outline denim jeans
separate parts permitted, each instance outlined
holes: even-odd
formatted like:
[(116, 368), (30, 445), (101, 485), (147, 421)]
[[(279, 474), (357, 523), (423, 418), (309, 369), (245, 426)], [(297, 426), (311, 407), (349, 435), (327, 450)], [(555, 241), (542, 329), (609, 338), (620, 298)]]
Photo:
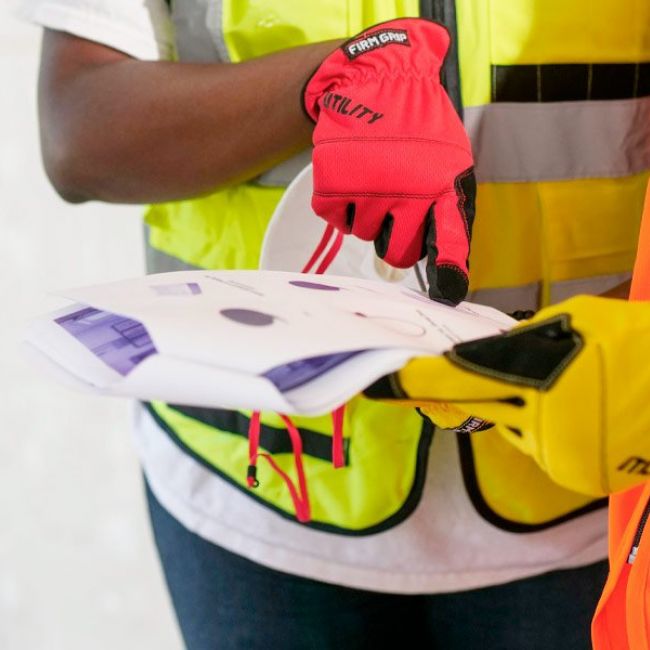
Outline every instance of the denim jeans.
[(586, 650), (590, 648), (590, 621), (606, 576), (606, 561), (576, 569), (556, 571), (506, 584), (462, 592), (430, 595), (409, 595), (376, 593), (323, 583), (269, 569), (223, 549), (188, 531), (159, 504), (147, 485), (147, 496), (154, 535), (169, 590), (186, 646), (190, 650), (342, 650), (422, 648), (449, 650)]

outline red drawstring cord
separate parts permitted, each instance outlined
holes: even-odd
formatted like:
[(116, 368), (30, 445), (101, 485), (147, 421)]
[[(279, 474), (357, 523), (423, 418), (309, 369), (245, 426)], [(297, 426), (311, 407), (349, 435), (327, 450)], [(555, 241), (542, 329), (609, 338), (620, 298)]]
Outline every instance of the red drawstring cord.
[[(309, 497), (302, 459), (302, 441), (299, 431), (290, 418), (284, 414), (279, 414), (285, 425), (291, 438), (294, 457), (295, 466), (298, 477), (298, 483), (300, 494), (298, 494), (291, 480), (279, 467), (275, 467), (276, 471), (285, 479), (293, 499), (297, 517), (300, 522), (307, 522), (311, 518)], [(268, 458), (272, 465), (275, 464), (271, 458)]]
[(258, 452), (260, 428), (260, 421), (259, 412), (254, 412), (251, 416), (249, 427), (249, 464), (247, 474), (247, 482), (249, 487), (253, 488), (259, 485), (257, 478), (257, 459), (261, 457), (265, 458), (272, 468), (283, 480), (287, 486), (293, 503), (298, 521), (305, 523), (311, 519), (310, 505), (306, 479), (302, 459), (302, 441), (299, 431), (289, 417), (283, 414), (279, 414), (288, 431), (291, 440), (295, 466), (298, 479), (298, 490), (289, 475), (282, 470), (270, 454)]
[(328, 224), (325, 229), (321, 238), (316, 248), (310, 258), (301, 271), (303, 273), (309, 273), (319, 257), (323, 252), (334, 231), (334, 227), (330, 224)]
[(260, 411), (253, 411), (251, 415), (249, 423), (248, 435), (249, 445), (249, 463), (247, 471), (247, 483), (249, 488), (255, 488), (259, 486), (259, 482), (257, 479), (257, 463), (260, 432)]
[[(299, 431), (288, 416), (279, 414), (286, 427), (291, 439), (295, 465), (298, 478), (299, 492), (290, 477), (279, 466), (269, 453), (259, 453), (260, 423), (260, 411), (253, 411), (250, 418), (248, 435), (249, 443), (249, 463), (247, 471), (247, 483), (249, 488), (255, 488), (259, 486), (257, 478), (257, 458), (264, 457), (273, 469), (285, 482), (292, 498), (298, 521), (307, 523), (311, 518), (309, 497), (302, 459), (302, 442)], [(332, 447), (332, 459), (334, 467), (338, 469), (345, 466), (343, 430), (345, 404), (332, 411), (333, 430)], [(334, 231), (333, 225), (328, 224), (314, 252), (302, 270), (302, 273), (309, 273), (330, 242)], [(343, 233), (337, 231), (335, 238), (316, 269), (315, 274), (323, 274), (335, 259), (343, 243)]]
[[(333, 431), (332, 448), (332, 459), (334, 467), (338, 469), (345, 466), (343, 434), (343, 423), (345, 406), (343, 405), (332, 412)], [(323, 274), (335, 259), (343, 244), (343, 233), (337, 230), (335, 239), (319, 265), (316, 269), (315, 274)], [(327, 245), (331, 240), (334, 229), (329, 223), (325, 229), (321, 238), (314, 252), (305, 266), (302, 270), (303, 273), (308, 273), (312, 268), (325, 249)]]
[(337, 255), (343, 243), (343, 234), (339, 231), (336, 235), (335, 239), (332, 245), (325, 255), (321, 263), (317, 268), (315, 272), (317, 274), (323, 274), (331, 264)]
[(338, 469), (345, 466), (343, 427), (345, 408), (345, 403), (332, 412), (333, 431), (332, 448), (332, 460), (334, 468)]
[[(322, 237), (313, 253), (301, 271), (303, 273), (309, 273), (312, 269), (330, 241), (334, 232), (334, 227), (328, 223), (323, 233)], [(337, 255), (343, 243), (343, 233), (337, 230), (335, 238), (330, 248), (325, 254), (321, 262), (315, 270), (315, 274), (323, 274), (331, 264)]]

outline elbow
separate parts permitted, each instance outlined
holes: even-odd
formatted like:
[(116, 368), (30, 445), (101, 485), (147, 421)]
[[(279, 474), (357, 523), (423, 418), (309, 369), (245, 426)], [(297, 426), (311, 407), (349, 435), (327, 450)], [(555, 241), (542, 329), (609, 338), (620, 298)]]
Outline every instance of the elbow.
[(48, 177), (52, 186), (60, 198), (64, 201), (71, 204), (81, 204), (91, 200), (92, 198), (80, 190), (75, 184), (67, 182), (66, 180), (47, 172)]
[(86, 202), (94, 198), (90, 189), (88, 181), (85, 177), (79, 161), (83, 158), (74, 147), (59, 144), (49, 143), (42, 141), (42, 159), (45, 172), (53, 188), (62, 200), (72, 204), (78, 204)]

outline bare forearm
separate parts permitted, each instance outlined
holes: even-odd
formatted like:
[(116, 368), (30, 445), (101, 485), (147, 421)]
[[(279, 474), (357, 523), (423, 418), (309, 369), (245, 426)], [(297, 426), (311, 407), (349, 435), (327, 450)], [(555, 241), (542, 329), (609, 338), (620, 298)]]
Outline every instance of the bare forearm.
[[(51, 179), (59, 191), (70, 200), (95, 199), (118, 202), (151, 202), (186, 198), (211, 191), (222, 184), (252, 176), (308, 144), (312, 127), (300, 108), (301, 89), (308, 76), (336, 43), (325, 43), (289, 50), (240, 64), (194, 64), (138, 61), (116, 52), (106, 58), (79, 57), (79, 46), (102, 47), (65, 34), (45, 34), (39, 103), (44, 160)], [(56, 70), (48, 69), (51, 61), (56, 61)]]

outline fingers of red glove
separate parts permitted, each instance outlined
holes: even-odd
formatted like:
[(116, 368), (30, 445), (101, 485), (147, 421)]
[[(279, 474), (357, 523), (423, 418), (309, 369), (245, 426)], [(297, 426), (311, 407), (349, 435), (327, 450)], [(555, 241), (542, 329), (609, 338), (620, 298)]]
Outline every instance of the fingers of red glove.
[(389, 215), (395, 212), (396, 206), (396, 201), (393, 197), (383, 196), (363, 196), (355, 199), (354, 219), (352, 225), (351, 234), (365, 241), (374, 241), (380, 234)]
[(377, 255), (387, 263), (397, 268), (409, 268), (422, 258), (422, 252), (430, 205), (428, 200), (410, 200), (397, 203), (385, 216), (379, 233), (375, 240), (375, 248)]
[(387, 215), (393, 208), (395, 203), (391, 197), (359, 197), (351, 195), (340, 197), (333, 197), (314, 192), (312, 199), (312, 207), (315, 213), (333, 225), (344, 233), (349, 234), (366, 241), (372, 241), (378, 237)]
[(427, 266), (427, 279), (429, 287), (429, 297), (433, 300), (446, 304), (454, 306), (460, 303), (466, 297), (468, 289), (468, 277), (465, 271), (455, 265), (447, 264), (437, 265), (428, 261)]
[(468, 261), (472, 227), (474, 218), (476, 185), (472, 168), (458, 176), (455, 182), (455, 192), (444, 193), (432, 206), (425, 242), (427, 259), (427, 276), (429, 284), (429, 294), (432, 299), (451, 304), (458, 304), (466, 297), (468, 288)]
[(354, 219), (355, 207), (353, 198), (347, 197), (336, 197), (324, 195), (314, 191), (311, 204), (314, 212), (319, 216), (332, 225), (338, 230), (346, 234), (351, 233), (351, 229)]
[(428, 211), (430, 206), (429, 201), (425, 200), (401, 201), (393, 197), (374, 196), (370, 197), (330, 197), (313, 193), (312, 206), (316, 213), (341, 231), (366, 241), (374, 241), (377, 255), (387, 263), (397, 268), (409, 268), (421, 259)]

